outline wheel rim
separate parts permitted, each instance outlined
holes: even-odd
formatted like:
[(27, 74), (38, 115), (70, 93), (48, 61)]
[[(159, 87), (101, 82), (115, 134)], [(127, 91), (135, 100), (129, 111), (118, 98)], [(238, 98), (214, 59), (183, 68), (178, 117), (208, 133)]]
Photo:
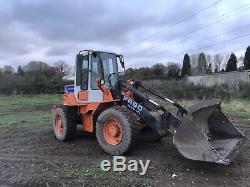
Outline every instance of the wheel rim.
[(55, 121), (55, 129), (57, 134), (62, 134), (63, 132), (63, 121), (61, 116), (59, 115), (57, 115)]
[(112, 145), (116, 145), (120, 143), (122, 139), (122, 126), (119, 121), (118, 121), (115, 119), (111, 119), (107, 121), (104, 125), (103, 131), (104, 137), (106, 141), (106, 142)]

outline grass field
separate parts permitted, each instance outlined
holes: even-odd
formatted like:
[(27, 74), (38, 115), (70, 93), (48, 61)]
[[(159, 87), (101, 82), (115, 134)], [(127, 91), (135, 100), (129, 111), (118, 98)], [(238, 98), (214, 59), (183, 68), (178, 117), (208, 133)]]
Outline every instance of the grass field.
[[(50, 109), (52, 104), (62, 104), (62, 97), (58, 95), (4, 96), (0, 96), (0, 186), (3, 184), (19, 184), (33, 186), (83, 186), (90, 183), (94, 186), (154, 186), (158, 184), (161, 186), (182, 186), (197, 184), (197, 186), (234, 186), (238, 184), (246, 186), (249, 174), (249, 151), (247, 151), (249, 144), (246, 145), (245, 151), (232, 166), (226, 167), (191, 161), (183, 158), (172, 143), (172, 137), (167, 137), (158, 143), (137, 143), (136, 148), (127, 155), (128, 160), (134, 159), (151, 160), (151, 162), (148, 173), (144, 176), (140, 176), (137, 172), (103, 172), (100, 168), (100, 164), (103, 159), (107, 159), (111, 161), (112, 157), (106, 154), (100, 147), (94, 135), (86, 134), (79, 130), (77, 136), (73, 141), (65, 142), (60, 142), (55, 140), (51, 124), (51, 111)], [(233, 118), (244, 133), (249, 137), (250, 101), (246, 100), (234, 100), (223, 102), (222, 107), (226, 114)], [(180, 102), (186, 107), (190, 107), (193, 103), (199, 102), (198, 100), (190, 101), (185, 101)], [(177, 177), (173, 178), (173, 174), (177, 174)]]
[(58, 95), (27, 95), (23, 96), (21, 95), (5, 96), (1, 95), (0, 98), (0, 124), (3, 125), (13, 124), (17, 123), (30, 124), (39, 124), (50, 121), (51, 116), (51, 112), (49, 111), (50, 105), (54, 104), (58, 104), (62, 103), (62, 97)]
[[(0, 95), (0, 124), (5, 125), (17, 123), (39, 124), (49, 121), (51, 117), (50, 110), (36, 110), (36, 107), (40, 107), (49, 108), (50, 105), (55, 104), (62, 104), (62, 96), (53, 94), (55, 95), (23, 95), (25, 96), (20, 95), (6, 96)], [(231, 117), (250, 118), (250, 100), (232, 100), (230, 101), (226, 100), (222, 102), (222, 108), (225, 113)], [(193, 100), (189, 101), (185, 100), (180, 103), (187, 108), (193, 104), (199, 102), (198, 100)]]
[[(233, 99), (235, 100), (226, 100), (222, 101), (222, 109), (225, 114), (231, 117), (238, 118), (250, 118), (250, 100), (239, 100)], [(200, 102), (198, 100), (192, 101), (185, 100), (181, 102), (183, 106), (184, 106), (187, 108), (191, 106), (192, 104)]]

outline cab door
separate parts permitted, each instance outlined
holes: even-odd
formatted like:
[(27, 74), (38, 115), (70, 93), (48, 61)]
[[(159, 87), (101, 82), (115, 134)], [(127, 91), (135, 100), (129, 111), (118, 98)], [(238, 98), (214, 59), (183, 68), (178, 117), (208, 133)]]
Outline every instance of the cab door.
[(78, 55), (77, 56), (76, 63), (76, 67), (75, 88), (74, 92), (75, 96), (76, 97), (78, 101), (86, 101), (87, 103), (89, 95), (88, 91), (89, 81), (89, 55), (82, 56), (84, 55), (80, 54)]

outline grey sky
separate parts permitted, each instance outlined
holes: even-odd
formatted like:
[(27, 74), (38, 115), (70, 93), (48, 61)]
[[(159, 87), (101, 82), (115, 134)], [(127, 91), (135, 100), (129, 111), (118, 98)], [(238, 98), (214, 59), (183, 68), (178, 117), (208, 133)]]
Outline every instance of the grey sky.
[[(73, 65), (76, 53), (81, 49), (88, 49), (88, 48), (115, 52), (124, 54), (126, 61), (127, 67), (132, 67), (149, 66), (157, 62), (177, 62), (181, 64), (184, 52), (193, 53), (203, 51), (206, 53), (228, 53), (236, 51), (239, 56), (244, 53), (245, 48), (250, 44), (250, 0), (217, 0), (205, 1), (191, 0), (185, 1), (177, 0), (173, 1), (159, 0), (138, 0), (134, 1), (130, 0), (123, 1), (113, 0), (76, 0), (72, 1), (68, 0), (0, 0), (0, 66), (6, 64), (10, 64), (14, 66), (23, 65), (32, 60), (40, 60), (50, 63), (61, 60)], [(232, 40), (228, 42), (223, 42), (227, 40)]]

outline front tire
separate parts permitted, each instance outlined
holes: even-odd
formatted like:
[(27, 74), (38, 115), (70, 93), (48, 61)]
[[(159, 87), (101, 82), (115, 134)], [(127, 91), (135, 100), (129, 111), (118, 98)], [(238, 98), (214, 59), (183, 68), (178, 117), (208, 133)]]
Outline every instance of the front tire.
[(97, 120), (96, 127), (96, 136), (99, 144), (103, 149), (106, 152), (112, 155), (122, 155), (129, 151), (132, 147), (134, 142), (136, 141), (138, 137), (140, 132), (140, 128), (138, 124), (137, 123), (137, 119), (135, 114), (125, 107), (117, 106), (105, 110), (100, 114)]
[(57, 140), (62, 141), (67, 141), (72, 139), (75, 137), (77, 129), (77, 121), (76, 123), (77, 110), (75, 107), (63, 106), (61, 107), (57, 107), (53, 112), (53, 126), (54, 134)]

